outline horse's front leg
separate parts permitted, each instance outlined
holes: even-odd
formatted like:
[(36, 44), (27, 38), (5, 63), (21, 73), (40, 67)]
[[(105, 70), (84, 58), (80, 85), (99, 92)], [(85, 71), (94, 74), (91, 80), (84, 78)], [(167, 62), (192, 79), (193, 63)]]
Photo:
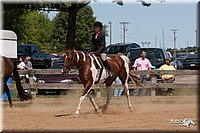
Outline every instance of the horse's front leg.
[(84, 91), (80, 98), (78, 106), (76, 111), (75, 114), (78, 115), (80, 114), (81, 106), (81, 105), (85, 98), (87, 96), (91, 89), (92, 84), (93, 86), (93, 81), (91, 80), (87, 82), (84, 86)]

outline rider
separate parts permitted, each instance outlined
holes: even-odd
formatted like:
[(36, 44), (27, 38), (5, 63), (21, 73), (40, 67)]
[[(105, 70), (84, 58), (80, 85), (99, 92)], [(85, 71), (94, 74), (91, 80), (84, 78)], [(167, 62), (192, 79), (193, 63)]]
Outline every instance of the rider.
[(92, 40), (90, 46), (90, 48), (88, 52), (93, 52), (95, 55), (100, 56), (103, 62), (103, 64), (108, 70), (109, 77), (110, 76), (112, 76), (112, 71), (110, 66), (107, 60), (107, 58), (105, 46), (106, 45), (105, 42), (105, 34), (102, 33), (102, 30), (103, 26), (101, 22), (97, 21), (98, 22), (95, 22), (94, 26), (95, 32), (92, 36)]

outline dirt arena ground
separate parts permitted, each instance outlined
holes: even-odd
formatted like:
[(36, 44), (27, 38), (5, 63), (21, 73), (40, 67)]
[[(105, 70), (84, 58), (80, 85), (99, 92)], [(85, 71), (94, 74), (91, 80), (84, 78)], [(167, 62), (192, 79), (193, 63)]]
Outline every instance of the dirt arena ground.
[[(60, 130), (60, 131), (67, 130), (97, 131), (106, 130), (111, 131), (115, 130), (119, 131), (123, 130), (134, 131), (142, 130), (151, 131), (197, 131), (198, 127), (197, 96), (171, 96), (159, 97), (161, 96), (153, 97), (148, 96), (144, 97), (140, 97), (132, 96), (131, 100), (135, 109), (131, 114), (128, 110), (127, 104), (125, 96), (117, 98), (112, 98), (109, 108), (105, 113), (101, 114), (96, 114), (87, 97), (82, 106), (81, 114), (78, 118), (74, 114), (76, 108), (79, 100), (78, 94), (73, 96), (64, 96), (61, 98), (38, 98), (30, 102), (25, 102), (23, 103), (15, 101), (14, 103), (15, 107), (11, 109), (7, 106), (3, 106), (3, 114), (4, 118), (3, 121), (4, 131), (14, 131), (18, 130), (22, 131), (33, 130), (41, 131)], [(192, 125), (188, 128), (181, 125), (174, 125), (170, 124), (170, 119), (183, 119), (186, 118), (192, 118), (197, 125)], [(96, 98), (97, 105), (103, 105), (105, 102), (105, 98)]]

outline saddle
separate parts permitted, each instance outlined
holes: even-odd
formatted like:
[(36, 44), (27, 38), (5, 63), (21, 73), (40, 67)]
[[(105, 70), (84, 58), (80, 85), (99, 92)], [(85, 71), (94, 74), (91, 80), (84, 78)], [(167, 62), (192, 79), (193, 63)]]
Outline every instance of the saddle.
[(104, 67), (103, 62), (100, 56), (98, 56), (94, 54), (90, 54), (91, 56), (94, 60), (94, 64), (97, 70), (98, 69), (103, 68)]

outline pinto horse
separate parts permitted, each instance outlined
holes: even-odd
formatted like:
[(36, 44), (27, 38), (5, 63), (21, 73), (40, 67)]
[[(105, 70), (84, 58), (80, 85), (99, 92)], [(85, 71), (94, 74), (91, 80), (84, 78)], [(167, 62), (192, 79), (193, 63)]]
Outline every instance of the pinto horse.
[(22, 101), (32, 99), (32, 98), (31, 94), (28, 93), (24, 91), (23, 87), (22, 87), (19, 75), (17, 69), (17, 64), (13, 62), (8, 58), (0, 56), (0, 60), (3, 60), (1, 61), (2, 63), (1, 69), (2, 71), (2, 76), (3, 76), (2, 78), (3, 82), (2, 80), (3, 86), (2, 84), (3, 89), (2, 93), (3, 91), (2, 95), (5, 91), (8, 98), (9, 104), (9, 106), (12, 108), (13, 107), (12, 102), (10, 95), (9, 89), (7, 83), (7, 81), (13, 72), (14, 79), (15, 77), (17, 92), (18, 90), (18, 95), (20, 96), (20, 100)]
[[(91, 53), (87, 55), (86, 56), (83, 52), (74, 50), (75, 49), (65, 49), (67, 50), (66, 54), (64, 58), (64, 64), (63, 73), (68, 73), (70, 70), (70, 68), (75, 66), (77, 67), (79, 71), (79, 75), (80, 79), (84, 86), (84, 90), (80, 98), (80, 100), (76, 111), (75, 114), (78, 115), (80, 114), (81, 106), (81, 105), (84, 100), (87, 95), (94, 108), (96, 112), (101, 112), (101, 109), (98, 107), (90, 93), (91, 89), (91, 88), (99, 79), (97, 81), (97, 77), (99, 77), (99, 68), (98, 70), (95, 64), (95, 58), (100, 58)], [(108, 57), (107, 57), (113, 73), (112, 77), (108, 75), (107, 69), (103, 68), (103, 69), (100, 76), (100, 80), (104, 82), (101, 82), (106, 84), (106, 86), (107, 98), (106, 103), (103, 107), (104, 110), (106, 110), (109, 104), (112, 95), (112, 91), (111, 86), (113, 82), (118, 76), (122, 83), (124, 87), (125, 93), (127, 99), (129, 110), (132, 112), (133, 108), (130, 101), (129, 94), (128, 86), (129, 70), (129, 60), (126, 56), (122, 55), (113, 55)], [(140, 83), (135, 79), (137, 78), (133, 78), (136, 83), (136, 85), (140, 86)]]

